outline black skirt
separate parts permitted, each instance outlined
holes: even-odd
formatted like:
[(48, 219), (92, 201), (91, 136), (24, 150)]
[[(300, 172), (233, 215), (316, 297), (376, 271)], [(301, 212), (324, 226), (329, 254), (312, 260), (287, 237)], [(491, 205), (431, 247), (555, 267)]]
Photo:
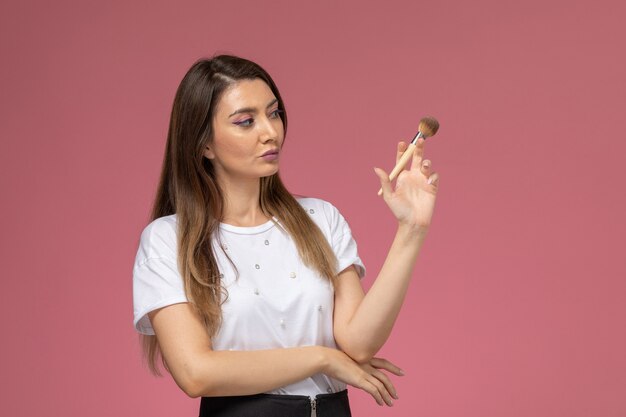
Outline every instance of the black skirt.
[(245, 396), (201, 397), (199, 417), (309, 417), (313, 415), (320, 417), (351, 417), (350, 408), (346, 389), (337, 393), (316, 395), (315, 399), (302, 395), (290, 395), (260, 394)]

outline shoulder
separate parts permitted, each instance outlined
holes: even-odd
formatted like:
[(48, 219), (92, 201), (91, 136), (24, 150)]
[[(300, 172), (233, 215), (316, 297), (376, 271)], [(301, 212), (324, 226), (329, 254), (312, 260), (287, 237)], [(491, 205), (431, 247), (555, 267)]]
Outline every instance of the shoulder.
[(347, 221), (340, 212), (334, 205), (327, 201), (317, 198), (294, 196), (313, 220), (318, 226), (327, 239), (338, 260), (338, 265), (337, 274), (351, 265), (355, 265), (358, 274), (360, 278), (365, 276), (365, 267), (358, 254), (356, 241), (353, 237), (351, 229)]
[(329, 202), (325, 200), (318, 198), (312, 197), (298, 196), (294, 196), (298, 202), (306, 211), (310, 212), (311, 208), (313, 211), (318, 210), (328, 211), (332, 207), (334, 210), (334, 206)]
[(175, 259), (175, 255), (177, 250), (177, 229), (176, 214), (170, 215), (158, 218), (150, 222), (143, 230), (140, 237), (139, 247), (137, 255), (137, 262), (144, 262), (149, 259), (154, 258), (171, 258)]
[(313, 220), (322, 230), (326, 235), (333, 235), (337, 233), (337, 229), (341, 227), (346, 221), (337, 208), (331, 203), (322, 199), (313, 197), (295, 196), (296, 199)]
[(158, 218), (152, 221), (143, 229), (142, 233), (142, 237), (149, 237), (154, 235), (161, 236), (170, 234), (176, 232), (176, 224), (177, 226), (176, 214), (170, 215)]
[(313, 197), (295, 196), (295, 197), (298, 202), (304, 209), (308, 213), (312, 215), (315, 214), (320, 214), (329, 219), (337, 215), (339, 211), (334, 205), (327, 201), (322, 199)]

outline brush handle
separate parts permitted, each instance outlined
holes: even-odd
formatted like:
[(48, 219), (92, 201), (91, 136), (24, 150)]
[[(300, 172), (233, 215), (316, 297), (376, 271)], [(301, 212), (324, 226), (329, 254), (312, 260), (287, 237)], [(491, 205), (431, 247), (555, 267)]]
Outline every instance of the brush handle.
[[(416, 145), (411, 142), (392, 171), (389, 176), (391, 182), (399, 175), (399, 174), (403, 169), (406, 164), (410, 158), (412, 158)], [(378, 193), (379, 196), (382, 195), (383, 190), (381, 188)]]

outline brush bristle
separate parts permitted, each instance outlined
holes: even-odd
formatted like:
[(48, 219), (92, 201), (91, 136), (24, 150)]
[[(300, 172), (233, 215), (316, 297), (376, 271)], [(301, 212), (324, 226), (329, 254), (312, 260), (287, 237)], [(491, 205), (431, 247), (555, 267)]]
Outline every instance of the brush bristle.
[(419, 129), (425, 137), (429, 137), (434, 136), (437, 132), (439, 128), (439, 122), (435, 118), (431, 117), (425, 117), (420, 120)]

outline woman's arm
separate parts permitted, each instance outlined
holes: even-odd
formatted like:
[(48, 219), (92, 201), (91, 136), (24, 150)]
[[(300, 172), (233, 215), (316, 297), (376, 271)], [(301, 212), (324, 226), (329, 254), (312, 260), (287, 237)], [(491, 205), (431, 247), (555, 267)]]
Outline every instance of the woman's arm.
[[(403, 171), (398, 178), (396, 189), (392, 190), (388, 175), (384, 171), (377, 169), (383, 190), (383, 197), (399, 223), (397, 232), (381, 271), (366, 296), (354, 267), (347, 268), (339, 276), (335, 290), (334, 333), (336, 341), (343, 351), (360, 363), (368, 362), (387, 340), (398, 315), (406, 294), (416, 260), (429, 228), (432, 217), (438, 184), (438, 174), (431, 172), (430, 161), (423, 160), (424, 140), (420, 139), (415, 150), (411, 169)], [(406, 144), (402, 142), (398, 144), (397, 161), (406, 148)]]
[(334, 332), (336, 341), (341, 349), (359, 363), (366, 363), (374, 356), (387, 340), (399, 313), (405, 297), (411, 277), (413, 267), (424, 238), (416, 238), (414, 234), (407, 230), (399, 229), (392, 244), (384, 264), (371, 288), (365, 295), (356, 271), (353, 266), (346, 269), (339, 275), (335, 289)]
[(180, 303), (163, 308), (149, 314), (162, 353), (176, 383), (189, 397), (212, 396), (245, 395), (268, 391), (303, 379), (321, 371), (323, 363), (322, 352), (316, 347), (305, 347), (290, 349), (279, 349), (260, 351), (212, 351), (210, 339), (201, 322), (188, 303)]
[[(269, 391), (304, 379), (317, 373), (323, 373), (370, 393), (379, 404), (386, 403), (391, 405), (391, 397), (396, 395), (394, 387), (383, 373), (370, 366), (359, 365), (344, 353), (338, 350), (317, 346), (249, 351), (215, 351), (211, 349), (211, 341), (200, 319), (187, 302), (168, 306), (151, 312), (149, 316), (164, 358), (177, 385), (190, 397), (211, 396), (248, 395)], [(398, 374), (402, 374), (398, 368), (386, 361), (379, 361), (376, 367)]]

